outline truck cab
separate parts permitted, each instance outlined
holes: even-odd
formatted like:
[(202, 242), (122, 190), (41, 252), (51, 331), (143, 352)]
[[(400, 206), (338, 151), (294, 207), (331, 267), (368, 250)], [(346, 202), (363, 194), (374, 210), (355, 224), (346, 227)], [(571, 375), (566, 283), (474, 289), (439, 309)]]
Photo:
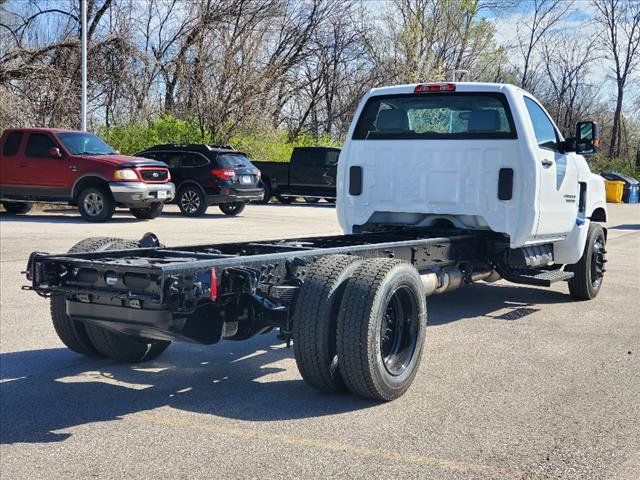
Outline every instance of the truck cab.
[(513, 85), (482, 83), (428, 83), (396, 86), (373, 89), (365, 95), (359, 105), (340, 156), (338, 175), (338, 218), (345, 233), (364, 232), (391, 225), (431, 226), (438, 225), (469, 229), (483, 229), (503, 234), (512, 249), (542, 245), (552, 251), (554, 263), (574, 264), (581, 256), (590, 220), (607, 221), (603, 178), (591, 173), (583, 154), (594, 153), (598, 145), (597, 126), (592, 122), (580, 122), (576, 127), (576, 138), (565, 139), (541, 104), (529, 93)]

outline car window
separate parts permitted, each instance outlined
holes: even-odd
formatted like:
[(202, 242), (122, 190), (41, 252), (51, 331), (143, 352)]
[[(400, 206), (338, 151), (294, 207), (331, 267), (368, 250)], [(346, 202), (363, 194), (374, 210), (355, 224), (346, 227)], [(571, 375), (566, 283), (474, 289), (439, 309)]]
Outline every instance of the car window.
[(152, 153), (145, 153), (145, 156), (165, 163), (171, 168), (180, 168), (181, 166), (182, 152), (156, 152)]
[(527, 97), (524, 97), (525, 104), (531, 120), (538, 145), (543, 148), (554, 150), (558, 150), (558, 137), (554, 125), (542, 108), (533, 100)]
[(454, 93), (423, 93), (377, 96), (369, 98), (360, 115), (353, 134), (353, 140), (440, 139), (458, 140), (471, 139), (517, 139), (516, 132), (507, 100), (503, 94), (497, 93), (456, 92)]
[(199, 167), (207, 165), (209, 163), (207, 159), (202, 156), (202, 155), (194, 153), (183, 153), (182, 157), (180, 162), (182, 167)]
[(31, 133), (28, 138), (25, 152), (27, 156), (34, 157), (49, 157), (49, 152), (50, 148), (58, 146), (54, 140), (47, 134), (41, 133)]
[(326, 153), (325, 162), (325, 166), (335, 166), (338, 164), (338, 160), (340, 152), (338, 151), (332, 150), (328, 150)]
[(5, 143), (3, 149), (3, 156), (14, 156), (17, 154), (22, 136), (22, 132), (12, 132), (7, 135)]
[(245, 154), (239, 153), (225, 153), (223, 154), (219, 154), (216, 158), (216, 162), (220, 168), (249, 167), (253, 166)]

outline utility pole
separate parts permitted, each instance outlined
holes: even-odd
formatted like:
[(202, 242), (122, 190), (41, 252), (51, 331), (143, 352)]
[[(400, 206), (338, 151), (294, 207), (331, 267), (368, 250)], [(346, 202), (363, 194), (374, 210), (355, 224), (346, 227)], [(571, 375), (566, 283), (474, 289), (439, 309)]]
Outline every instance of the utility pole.
[(87, 0), (81, 0), (81, 127), (82, 131), (87, 131), (87, 5), (86, 7)]

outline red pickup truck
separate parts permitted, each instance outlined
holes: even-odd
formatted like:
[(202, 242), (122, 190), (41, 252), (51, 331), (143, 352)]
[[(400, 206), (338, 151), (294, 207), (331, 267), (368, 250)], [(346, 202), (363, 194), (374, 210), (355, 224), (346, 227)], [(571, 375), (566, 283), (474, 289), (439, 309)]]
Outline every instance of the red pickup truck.
[(30, 210), (32, 202), (62, 203), (77, 206), (83, 218), (91, 222), (101, 222), (110, 219), (114, 213), (116, 206), (128, 208), (136, 218), (151, 219), (160, 215), (164, 203), (173, 199), (175, 190), (166, 164), (147, 159), (120, 155), (98, 137), (91, 133), (56, 129), (6, 129), (0, 138), (0, 200), (8, 213), (23, 214)]

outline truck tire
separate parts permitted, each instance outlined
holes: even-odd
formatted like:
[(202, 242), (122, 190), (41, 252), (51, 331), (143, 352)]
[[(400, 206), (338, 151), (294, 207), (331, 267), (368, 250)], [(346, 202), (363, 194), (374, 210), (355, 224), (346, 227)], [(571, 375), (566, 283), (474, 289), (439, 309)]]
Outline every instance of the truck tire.
[[(65, 304), (65, 296), (61, 294), (54, 294), (51, 299), (51, 311), (54, 327), (59, 337), (67, 347), (79, 353), (92, 356), (101, 355), (121, 362), (137, 362), (155, 358), (167, 348), (170, 342), (141, 339), (116, 332), (110, 331), (98, 326), (75, 321), (66, 315)], [(80, 252), (115, 250), (139, 247), (138, 242), (116, 238), (102, 237), (96, 237), (83, 240), (72, 247), (69, 252), (73, 253)]]
[(156, 218), (161, 215), (163, 209), (164, 203), (162, 202), (155, 202), (145, 208), (131, 208), (130, 211), (132, 215), (139, 219), (152, 219)]
[(260, 181), (261, 185), (264, 190), (264, 196), (262, 200), (258, 203), (264, 204), (268, 204), (273, 196), (271, 184), (269, 180), (265, 178), (264, 178)]
[(206, 195), (197, 185), (189, 184), (184, 186), (179, 189), (177, 197), (177, 203), (182, 214), (189, 217), (200, 217), (204, 215), (208, 207)]
[(135, 363), (154, 359), (160, 355), (169, 346), (170, 342), (138, 338), (93, 325), (87, 324), (86, 329), (91, 342), (101, 354), (115, 361), (126, 363)]
[(281, 203), (286, 204), (292, 204), (296, 199), (296, 197), (284, 196), (280, 195), (276, 195), (277, 200)]
[(337, 316), (346, 282), (358, 267), (361, 260), (356, 257), (345, 255), (334, 255), (320, 258), (305, 275), (304, 282), (297, 297), (293, 320), (292, 332), (296, 364), (305, 382), (310, 386), (322, 392), (343, 392), (347, 390), (339, 371), (336, 340)]
[[(154, 340), (135, 337), (103, 328), (92, 324), (86, 324), (85, 328), (92, 344), (100, 354), (118, 362), (133, 363), (154, 359), (164, 352), (171, 342), (167, 341)], [(138, 247), (138, 242), (121, 239), (116, 239), (101, 250), (117, 250)]]
[(605, 270), (604, 268), (605, 260), (605, 245), (606, 241), (604, 231), (601, 225), (596, 223), (590, 223), (585, 246), (583, 254), (578, 263), (565, 267), (565, 270), (574, 272), (574, 277), (568, 280), (569, 290), (572, 297), (579, 300), (591, 300), (597, 296), (601, 287)]
[(378, 401), (390, 401), (403, 395), (414, 380), (419, 366), (426, 328), (426, 299), (419, 274), (413, 266), (403, 261), (388, 259), (374, 259), (363, 262), (346, 284), (338, 319), (337, 344), (341, 375), (347, 387), (355, 394)]
[(245, 208), (246, 204), (242, 202), (235, 202), (231, 203), (227, 203), (218, 205), (220, 209), (226, 216), (236, 216), (240, 214)]
[[(82, 322), (75, 321), (66, 315), (66, 300), (64, 294), (56, 293), (51, 296), (50, 307), (52, 322), (57, 335), (62, 342), (71, 350), (77, 353), (89, 356), (100, 356), (100, 354), (92, 344), (87, 334), (85, 326)], [(120, 239), (105, 237), (92, 237), (83, 240), (75, 244), (68, 252), (73, 253), (99, 251)]]
[(115, 203), (110, 191), (104, 187), (97, 186), (86, 188), (80, 192), (77, 198), (78, 209), (82, 217), (87, 221), (96, 223), (109, 220), (115, 212)]
[(25, 214), (29, 212), (32, 208), (32, 204), (28, 203), (16, 202), (2, 202), (2, 204), (8, 214), (16, 215), (21, 214)]

